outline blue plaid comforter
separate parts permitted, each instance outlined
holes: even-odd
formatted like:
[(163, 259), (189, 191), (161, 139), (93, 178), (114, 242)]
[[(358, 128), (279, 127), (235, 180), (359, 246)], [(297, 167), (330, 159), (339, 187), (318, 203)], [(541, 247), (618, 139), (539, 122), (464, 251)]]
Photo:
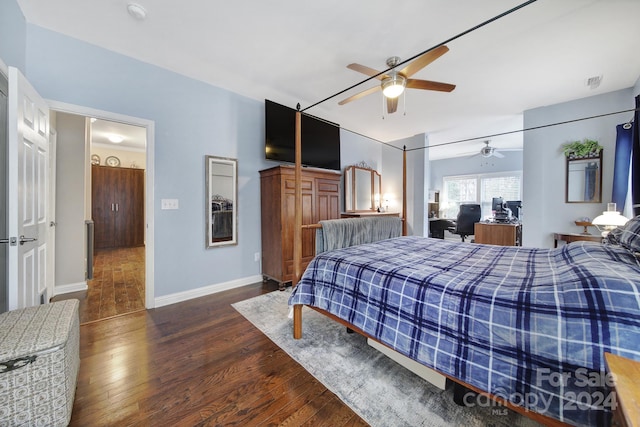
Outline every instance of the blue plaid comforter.
[(532, 410), (575, 425), (607, 425), (615, 403), (615, 394), (610, 392), (611, 380), (607, 375), (603, 352), (610, 352), (640, 361), (640, 265), (632, 253), (621, 247), (579, 241), (556, 249), (540, 249), (464, 244), (420, 237), (402, 237), (319, 254), (310, 264), (290, 297), (290, 304), (305, 304), (323, 309), (354, 325), (399, 352), (436, 370)]

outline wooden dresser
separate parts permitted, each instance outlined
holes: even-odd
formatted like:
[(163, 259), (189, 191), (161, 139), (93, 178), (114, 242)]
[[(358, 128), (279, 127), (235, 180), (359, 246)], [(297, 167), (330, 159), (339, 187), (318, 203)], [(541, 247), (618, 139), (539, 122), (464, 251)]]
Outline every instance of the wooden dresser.
[[(279, 166), (260, 171), (261, 187), (262, 272), (265, 279), (275, 280), (281, 285), (293, 279), (293, 250), (295, 187), (294, 166)], [(340, 172), (311, 168), (302, 168), (302, 190), (303, 224), (315, 224), (322, 220), (340, 218)], [(302, 269), (304, 270), (315, 254), (315, 229), (302, 229)]]
[(522, 226), (518, 223), (486, 223), (480, 222), (475, 224), (474, 229), (474, 239), (475, 243), (496, 245), (505, 246), (521, 246), (522, 232)]

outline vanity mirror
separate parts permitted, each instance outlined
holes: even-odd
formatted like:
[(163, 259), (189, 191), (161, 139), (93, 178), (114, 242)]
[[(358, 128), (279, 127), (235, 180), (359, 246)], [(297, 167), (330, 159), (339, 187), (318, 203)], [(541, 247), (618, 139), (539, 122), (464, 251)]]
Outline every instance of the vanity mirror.
[(344, 174), (345, 192), (345, 212), (377, 211), (380, 203), (381, 179), (381, 175), (376, 171), (363, 164), (346, 167)]
[(566, 157), (566, 203), (601, 203), (602, 199), (602, 149), (598, 154), (582, 157)]

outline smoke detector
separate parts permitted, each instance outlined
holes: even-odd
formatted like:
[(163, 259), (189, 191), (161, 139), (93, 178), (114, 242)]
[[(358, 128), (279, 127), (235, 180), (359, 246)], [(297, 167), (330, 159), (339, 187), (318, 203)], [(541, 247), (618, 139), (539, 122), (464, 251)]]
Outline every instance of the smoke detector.
[(139, 4), (135, 3), (129, 3), (127, 6), (128, 13), (135, 19), (141, 21), (145, 19), (147, 14), (147, 12), (145, 8)]

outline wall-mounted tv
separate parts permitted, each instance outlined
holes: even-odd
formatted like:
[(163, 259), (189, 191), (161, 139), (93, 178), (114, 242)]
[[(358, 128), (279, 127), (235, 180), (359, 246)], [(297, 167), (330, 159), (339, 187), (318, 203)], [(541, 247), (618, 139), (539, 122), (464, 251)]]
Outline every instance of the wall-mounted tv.
[[(328, 122), (313, 116), (302, 114), (302, 150), (301, 161), (303, 165), (313, 167), (336, 170), (341, 170), (340, 157), (340, 128), (338, 124)], [(270, 160), (293, 163), (295, 162), (295, 110), (265, 99), (265, 148), (266, 158)]]

